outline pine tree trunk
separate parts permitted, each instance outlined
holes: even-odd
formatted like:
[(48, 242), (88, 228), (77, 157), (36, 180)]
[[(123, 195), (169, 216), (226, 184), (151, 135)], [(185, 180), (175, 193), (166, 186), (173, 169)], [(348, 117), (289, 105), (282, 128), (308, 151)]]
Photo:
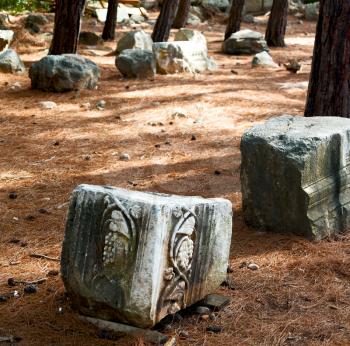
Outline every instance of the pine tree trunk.
[(152, 34), (152, 38), (154, 42), (166, 42), (169, 37), (171, 28), (175, 17), (179, 2), (179, 0), (164, 0), (162, 5), (161, 10), (156, 23)]
[(240, 30), (242, 15), (242, 13), (244, 5), (244, 0), (232, 0), (229, 17), (228, 23), (226, 29), (225, 36), (225, 40), (229, 38), (232, 34)]
[(70, 53), (75, 54), (77, 50), (79, 36), (80, 30), (80, 25), (81, 17), (83, 13), (85, 5), (85, 0), (56, 0), (56, 7), (55, 18), (54, 33), (50, 49), (49, 54), (53, 55), (57, 55)]
[(102, 39), (105, 41), (110, 40), (114, 40), (115, 36), (115, 33), (117, 18), (118, 0), (108, 0), (108, 8), (106, 20), (103, 31), (102, 35)]
[(324, 0), (320, 2), (320, 13), (317, 26), (313, 58), (307, 99), (305, 112), (305, 116), (337, 116), (350, 118), (350, 1), (338, 0)]
[(191, 0), (180, 0), (179, 3), (177, 12), (173, 25), (173, 27), (179, 29), (185, 27), (185, 26), (187, 22), (191, 6)]
[(269, 46), (280, 47), (285, 47), (285, 43), (284, 39), (286, 30), (288, 15), (288, 0), (273, 0), (273, 3), (269, 19), (265, 36), (266, 41)]

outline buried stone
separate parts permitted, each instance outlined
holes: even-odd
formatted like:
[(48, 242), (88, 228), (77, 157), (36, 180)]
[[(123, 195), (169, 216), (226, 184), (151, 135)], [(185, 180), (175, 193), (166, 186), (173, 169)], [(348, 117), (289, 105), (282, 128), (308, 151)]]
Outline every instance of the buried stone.
[(313, 240), (318, 240), (348, 230), (350, 223), (350, 190), (349, 186), (350, 172), (350, 120), (345, 118), (331, 117), (313, 117), (309, 118), (285, 115), (269, 120), (263, 124), (255, 126), (244, 134), (241, 143), (242, 160), (241, 171), (241, 178), (243, 202), (243, 211), (246, 222), (256, 228), (279, 232), (292, 232), (306, 237)]
[(197, 302), (216, 289), (226, 277), (232, 227), (232, 207), (229, 201), (222, 199), (206, 199), (199, 197), (187, 197), (150, 193), (135, 192), (117, 188), (86, 185), (80, 185), (73, 192), (68, 215), (61, 259), (63, 281), (75, 307), (85, 314), (103, 319), (114, 320), (144, 328), (153, 326), (163, 318)]

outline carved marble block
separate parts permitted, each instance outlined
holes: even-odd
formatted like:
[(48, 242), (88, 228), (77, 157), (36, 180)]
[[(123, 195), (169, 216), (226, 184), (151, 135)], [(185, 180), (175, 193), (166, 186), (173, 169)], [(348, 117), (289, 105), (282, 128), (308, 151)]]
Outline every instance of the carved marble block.
[(73, 303), (82, 313), (100, 318), (119, 321), (141, 327), (151, 327), (168, 314), (172, 314), (196, 302), (215, 290), (226, 277), (232, 229), (232, 207), (229, 201), (222, 199), (206, 199), (199, 197), (187, 197), (150, 193), (135, 192), (117, 188), (86, 185), (80, 185), (73, 191), (68, 214), (61, 261), (63, 281)]
[(335, 117), (314, 117), (308, 118), (297, 116), (284, 115), (255, 126), (244, 134), (241, 143), (242, 160), (241, 169), (241, 179), (244, 217), (247, 223), (257, 228), (278, 232), (292, 232), (314, 240), (319, 240), (328, 236), (348, 230), (350, 226), (350, 119)]

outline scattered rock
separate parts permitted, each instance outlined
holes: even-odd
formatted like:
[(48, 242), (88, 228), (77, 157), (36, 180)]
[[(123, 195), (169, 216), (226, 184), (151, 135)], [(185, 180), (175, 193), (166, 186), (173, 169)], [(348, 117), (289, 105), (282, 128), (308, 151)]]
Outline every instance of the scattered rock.
[(202, 0), (201, 5), (203, 6), (201, 7), (208, 8), (214, 10), (218, 12), (225, 12), (230, 5), (230, 1), (228, 0)]
[(18, 55), (14, 50), (10, 49), (9, 49), (1, 53), (0, 54), (0, 72), (5, 73), (21, 73), (25, 72), (25, 67), (23, 63)]
[(84, 45), (95, 46), (103, 43), (103, 39), (100, 36), (93, 32), (82, 31), (80, 34), (79, 39), (79, 43)]
[(195, 141), (197, 139), (195, 135), (192, 135), (191, 137), (191, 141)]
[(51, 277), (58, 276), (59, 275), (59, 271), (57, 270), (50, 270), (47, 274), (47, 276)]
[(10, 89), (16, 91), (14, 90), (18, 90), (22, 88), (22, 85), (18, 82), (16, 82), (10, 86)]
[(216, 175), (221, 175), (221, 171), (217, 170), (215, 170), (214, 173)]
[(249, 263), (247, 266), (247, 268), (253, 271), (259, 270), (260, 267), (256, 264), (254, 263)]
[(216, 69), (217, 67), (214, 61), (207, 56), (207, 47), (201, 44), (189, 41), (175, 41), (173, 42), (158, 42), (153, 44), (153, 51), (155, 56), (157, 67), (157, 72), (163, 74), (171, 74), (184, 72), (197, 73), (204, 72), (202, 71)]
[(16, 280), (13, 278), (9, 278), (7, 282), (8, 286), (10, 286), (11, 287), (16, 286)]
[(216, 333), (216, 334), (221, 332), (222, 330), (222, 328), (218, 326), (210, 326), (206, 328), (206, 331)]
[(295, 59), (291, 59), (287, 64), (284, 64), (285, 69), (293, 73), (296, 73), (300, 71), (302, 66), (301, 65), (299, 61)]
[(151, 50), (133, 49), (127, 49), (122, 51), (116, 58), (115, 64), (118, 69), (125, 77), (132, 78), (138, 78), (142, 79), (154, 77), (156, 73), (156, 65), (153, 53)]
[(211, 310), (207, 307), (202, 306), (198, 306), (196, 309), (196, 313), (202, 315), (206, 315), (210, 314)]
[(24, 287), (24, 292), (28, 294), (32, 294), (37, 292), (37, 287), (33, 284), (29, 284)]
[(249, 29), (245, 29), (234, 33), (226, 40), (224, 41), (223, 46), (223, 51), (228, 54), (238, 55), (245, 54), (249, 55), (259, 53), (263, 51), (269, 51), (269, 49), (263, 35), (260, 33)]
[(96, 108), (99, 110), (104, 110), (106, 106), (106, 101), (104, 100), (99, 100), (96, 104)]
[(313, 3), (305, 4), (304, 7), (304, 15), (306, 20), (310, 21), (314, 21), (318, 20), (319, 14), (320, 6), (319, 2), (315, 2)]
[(173, 119), (178, 118), (187, 118), (187, 115), (182, 111), (180, 110), (178, 110), (174, 112), (171, 116)]
[(257, 54), (253, 57), (252, 63), (252, 67), (257, 67), (259, 66), (271, 68), (276, 68), (280, 67), (275, 63), (269, 53), (265, 51), (264, 51)]
[(27, 215), (26, 215), (24, 219), (28, 221), (34, 221), (36, 217), (33, 215), (29, 214)]
[(307, 90), (309, 82), (307, 81), (304, 81), (300, 82), (292, 82), (278, 83), (279, 89), (286, 90), (294, 89), (298, 89)]
[(119, 158), (121, 159), (119, 160), (125, 161), (129, 161), (130, 159), (130, 155), (126, 153), (122, 153), (124, 154), (121, 154)]
[(33, 34), (39, 33), (41, 30), (40, 26), (47, 24), (48, 22), (48, 20), (44, 15), (40, 14), (30, 14), (26, 17), (24, 26), (27, 29)]
[(31, 80), (32, 88), (47, 91), (63, 92), (67, 91), (85, 89), (83, 88), (92, 89), (96, 88), (98, 80), (100, 75), (98, 66), (93, 62), (81, 56), (73, 54), (65, 54), (61, 55), (50, 55), (45, 57), (38, 62), (33, 64), (29, 71), (29, 76)]
[(188, 338), (189, 337), (189, 333), (187, 331), (183, 330), (182, 329), (179, 333), (179, 337), (182, 338)]
[(19, 298), (20, 296), (19, 292), (16, 290), (13, 292), (13, 297), (15, 298)]
[(40, 208), (38, 211), (39, 213), (44, 214), (50, 214), (50, 213), (47, 209), (43, 208)]
[(14, 32), (11, 30), (0, 30), (0, 53), (1, 53), (7, 49), (8, 49), (9, 46), (14, 36)]
[(0, 295), (0, 303), (3, 303), (7, 301), (7, 297), (3, 295)]
[(40, 103), (39, 101), (39, 106), (40, 104), (41, 108), (46, 109), (52, 109), (57, 108), (57, 104), (55, 102), (51, 101), (41, 101)]
[(221, 309), (225, 306), (230, 302), (230, 299), (227, 297), (221, 295), (215, 294), (210, 294), (204, 299), (203, 303), (204, 305), (210, 307), (208, 308), (214, 309), (216, 310)]
[(116, 48), (117, 54), (118, 54), (125, 50), (129, 49), (133, 49), (152, 50), (152, 46), (153, 42), (151, 36), (144, 31), (142, 30), (138, 30), (136, 31), (132, 31), (124, 34), (118, 42), (117, 45), (117, 50)]
[(8, 196), (10, 200), (11, 199), (17, 199), (17, 197), (18, 197), (16, 192), (10, 192)]

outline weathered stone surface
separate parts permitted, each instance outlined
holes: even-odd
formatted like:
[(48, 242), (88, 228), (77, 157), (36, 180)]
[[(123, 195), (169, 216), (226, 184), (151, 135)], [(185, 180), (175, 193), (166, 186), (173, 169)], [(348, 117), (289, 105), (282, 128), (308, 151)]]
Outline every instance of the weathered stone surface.
[(206, 8), (210, 8), (215, 10), (225, 12), (228, 7), (229, 7), (230, 3), (230, 1), (228, 0), (202, 0), (201, 5)]
[(0, 54), (0, 72), (5, 73), (22, 73), (25, 71), (25, 67), (23, 63), (18, 55), (14, 50), (10, 49), (9, 49)]
[(217, 288), (226, 276), (232, 227), (232, 211), (230, 202), (222, 199), (205, 199), (198, 197), (171, 196), (162, 194), (134, 192), (116, 188), (81, 185), (75, 189), (71, 198), (61, 259), (63, 281), (74, 305), (85, 314), (108, 320), (112, 319), (140, 327), (151, 327), (165, 316), (195, 303)]
[(247, 0), (245, 1), (244, 12), (247, 13), (264, 13), (271, 9), (273, 0)]
[(305, 19), (311, 21), (315, 21), (318, 19), (319, 15), (319, 11), (320, 7), (319, 2), (314, 3), (306, 4), (304, 6), (304, 13)]
[(156, 73), (156, 65), (153, 53), (151, 50), (133, 49), (128, 49), (121, 51), (123, 52), (116, 57), (116, 66), (123, 75), (130, 78), (146, 78), (153, 77)]
[(208, 70), (212, 70), (216, 68), (216, 64), (207, 54), (207, 47), (202, 44), (200, 44), (190, 41), (177, 41), (173, 42), (161, 42), (153, 44), (153, 53), (154, 51), (157, 67), (157, 72), (163, 74), (169, 74), (185, 72), (198, 73)]
[(350, 176), (349, 154), (350, 146), (350, 119), (334, 117), (316, 117), (308, 118), (285, 115), (270, 120), (247, 131), (242, 138), (241, 147), (242, 156), (241, 177), (243, 200), (243, 209), (246, 222), (254, 227), (279, 232), (291, 232), (302, 235), (308, 238), (318, 240), (339, 232), (349, 229), (350, 221), (350, 190), (349, 186)]
[(252, 60), (252, 67), (259, 67), (257, 66), (272, 68), (276, 68), (280, 67), (275, 63), (269, 53), (265, 51), (264, 51), (255, 55)]
[(25, 22), (25, 28), (29, 30), (32, 33), (38, 33), (42, 30), (41, 29), (40, 27), (48, 23), (48, 20), (44, 15), (40, 14), (30, 14), (26, 17)]
[(117, 53), (121, 53), (123, 50), (130, 49), (135, 49), (152, 50), (152, 46), (153, 42), (151, 36), (144, 31), (142, 30), (135, 30), (137, 31), (132, 31), (125, 34), (121, 37), (117, 44)]
[(80, 33), (79, 38), (79, 43), (85, 45), (96, 46), (94, 45), (102, 44), (103, 42), (102, 38), (100, 36), (93, 32), (88, 32), (84, 31)]
[(223, 51), (228, 54), (238, 55), (243, 54), (249, 54), (247, 55), (259, 53), (263, 51), (269, 51), (268, 47), (263, 35), (261, 33), (253, 31), (249, 29), (245, 29), (234, 33), (226, 40), (224, 41), (223, 46)]
[(29, 76), (31, 80), (32, 88), (47, 91), (63, 92), (73, 90), (86, 89), (94, 89), (97, 84), (99, 76), (99, 68), (94, 62), (81, 56), (73, 54), (66, 54), (62, 55), (48, 55), (32, 65), (29, 71)]
[(176, 32), (174, 41), (191, 41), (197, 44), (203, 45), (207, 52), (207, 41), (204, 35), (200, 32), (196, 30), (186, 29), (188, 28), (183, 28), (179, 30)]
[(0, 53), (6, 50), (9, 46), (13, 38), (14, 34), (15, 33), (11, 30), (0, 30)]

